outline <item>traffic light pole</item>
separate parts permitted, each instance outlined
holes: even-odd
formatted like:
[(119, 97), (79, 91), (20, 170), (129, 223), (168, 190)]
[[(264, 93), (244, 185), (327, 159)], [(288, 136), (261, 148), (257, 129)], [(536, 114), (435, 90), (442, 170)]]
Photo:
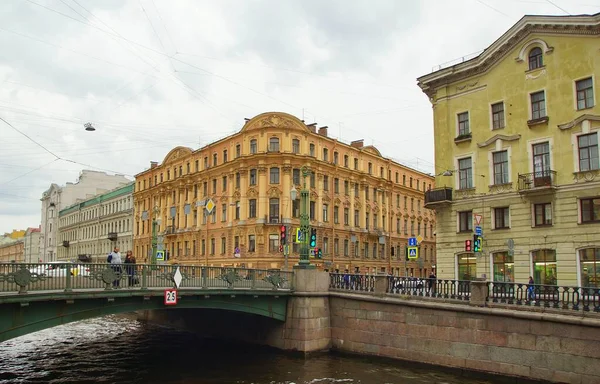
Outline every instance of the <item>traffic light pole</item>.
[(307, 166), (303, 166), (301, 170), (303, 178), (303, 187), (300, 193), (301, 202), (300, 207), (300, 229), (302, 233), (302, 241), (300, 244), (300, 256), (299, 263), (293, 267), (295, 268), (300, 269), (311, 269), (316, 267), (310, 263), (309, 254), (309, 245), (308, 247), (310, 229), (309, 202), (309, 191), (306, 184), (306, 179), (310, 172)]

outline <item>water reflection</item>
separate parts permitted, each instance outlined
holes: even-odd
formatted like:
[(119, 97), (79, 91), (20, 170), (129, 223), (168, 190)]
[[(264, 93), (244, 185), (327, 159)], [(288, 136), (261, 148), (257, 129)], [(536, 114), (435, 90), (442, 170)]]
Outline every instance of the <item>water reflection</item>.
[(363, 383), (369, 384), (386, 383), (449, 383), (473, 384), (500, 382), (469, 379), (435, 369), (415, 367), (408, 363), (367, 358), (330, 355), (320, 355), (307, 359), (270, 349), (215, 340), (205, 340), (187, 332), (142, 323), (112, 315), (57, 327), (18, 338), (0, 344), (0, 383), (126, 383), (201, 384), (226, 383), (252, 384)]

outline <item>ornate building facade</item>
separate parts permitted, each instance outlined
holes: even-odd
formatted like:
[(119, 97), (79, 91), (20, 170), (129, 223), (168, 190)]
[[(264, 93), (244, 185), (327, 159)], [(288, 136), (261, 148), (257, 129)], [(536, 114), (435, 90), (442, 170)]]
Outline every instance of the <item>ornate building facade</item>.
[(117, 245), (124, 255), (126, 250), (132, 250), (133, 206), (133, 183), (131, 182), (123, 186), (102, 194), (88, 198), (62, 210), (58, 214), (59, 225), (58, 236), (60, 243), (58, 250), (58, 260), (63, 260), (102, 263), (106, 261), (107, 256)]
[[(438, 277), (465, 279), (485, 277), (493, 281), (527, 283), (530, 275), (537, 284), (600, 287), (600, 162), (598, 154), (600, 131), (600, 110), (595, 78), (600, 75), (600, 13), (593, 15), (561, 16), (525, 16), (477, 57), (421, 77), (418, 83), (433, 104), (435, 148), (435, 162), (441, 172), (436, 178), (438, 189), (426, 192), (426, 205), (437, 211)], [(478, 230), (482, 233), (482, 252), (476, 252), (466, 244)]]
[[(307, 125), (296, 117), (283, 113), (265, 113), (247, 120), (240, 132), (196, 150), (184, 147), (173, 148), (161, 164), (152, 161), (150, 168), (136, 175), (134, 195), (134, 251), (140, 261), (150, 259), (154, 226), (159, 246), (168, 253), (170, 262), (216, 266), (242, 266), (254, 268), (291, 268), (298, 260), (299, 246), (293, 242), (288, 260), (280, 250), (280, 232), (282, 224), (288, 227), (288, 242), (295, 239), (295, 229), (299, 227), (300, 200), (292, 200), (292, 188), (299, 193), (305, 183), (310, 192), (310, 225), (317, 230), (317, 247), (322, 250), (323, 259), (311, 259), (321, 268), (377, 273), (420, 276), (428, 275), (435, 264), (434, 228), (435, 218), (433, 211), (424, 208), (424, 191), (433, 187), (433, 177), (404, 166), (382, 156), (374, 146), (363, 146), (362, 140), (346, 144), (327, 137), (327, 127), (316, 128), (315, 124)], [(422, 236), (418, 261), (406, 261), (405, 252), (408, 236)], [(301, 170), (304, 165), (311, 171), (305, 179)]]

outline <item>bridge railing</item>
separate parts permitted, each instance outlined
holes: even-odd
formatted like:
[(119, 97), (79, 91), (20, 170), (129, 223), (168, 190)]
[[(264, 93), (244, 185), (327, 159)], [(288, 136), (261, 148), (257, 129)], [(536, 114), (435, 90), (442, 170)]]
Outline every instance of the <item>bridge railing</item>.
[(565, 310), (600, 312), (600, 288), (587, 287), (545, 285), (533, 285), (518, 283), (488, 282), (488, 301), (495, 303), (542, 308), (549, 308)]
[(336, 289), (360, 292), (374, 292), (375, 288), (375, 275), (348, 274), (336, 273), (330, 273), (330, 282), (329, 289)]
[(36, 292), (41, 291), (65, 291), (93, 289), (121, 289), (140, 290), (158, 288), (170, 288), (175, 286), (175, 279), (180, 280), (180, 288), (224, 289), (293, 290), (293, 272), (268, 269), (257, 269), (179, 265), (124, 264), (114, 265), (103, 263), (99, 264), (67, 263), (54, 262), (50, 263), (0, 263), (0, 294)]

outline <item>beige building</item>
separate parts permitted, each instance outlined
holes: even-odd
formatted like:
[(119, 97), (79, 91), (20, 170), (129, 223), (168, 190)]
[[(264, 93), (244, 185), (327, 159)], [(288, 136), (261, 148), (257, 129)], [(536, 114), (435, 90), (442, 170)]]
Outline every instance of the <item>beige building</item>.
[[(183, 147), (174, 148), (160, 164), (152, 162), (150, 169), (136, 175), (134, 198), (135, 209), (134, 248), (139, 261), (149, 260), (152, 252), (152, 231), (154, 222), (159, 246), (168, 251), (171, 262), (220, 266), (241, 266), (257, 268), (285, 268), (286, 262), (280, 248), (280, 231), (282, 224), (288, 227), (288, 240), (295, 240), (295, 229), (299, 227), (300, 201), (291, 199), (293, 187), (299, 193), (303, 186), (302, 167), (306, 166), (311, 171), (305, 182), (310, 192), (310, 225), (317, 230), (317, 247), (322, 250), (323, 259), (312, 259), (321, 268), (367, 272), (383, 272), (405, 275), (423, 276), (429, 274), (435, 262), (434, 213), (423, 206), (424, 191), (433, 186), (433, 178), (383, 157), (374, 146), (364, 146), (361, 139), (348, 145), (327, 136), (327, 127), (316, 128), (316, 124), (307, 125), (296, 117), (283, 113), (264, 113), (246, 121), (240, 132), (196, 150)], [(418, 261), (404, 261), (407, 237), (422, 236)], [(295, 243), (290, 250), (288, 268), (297, 263), (299, 247)]]
[(12, 263), (16, 262), (19, 263), (24, 262), (24, 242), (23, 238), (13, 239), (7, 236), (3, 238), (0, 242), (0, 263)]
[(59, 223), (58, 238), (60, 242), (58, 249), (58, 260), (64, 260), (103, 263), (115, 246), (119, 247), (123, 253), (127, 250), (132, 250), (133, 208), (133, 182), (126, 185), (77, 203), (60, 211), (58, 215)]
[[(600, 287), (600, 162), (598, 149), (600, 132), (600, 110), (595, 79), (600, 76), (600, 14), (573, 16), (525, 16), (481, 54), (474, 58), (421, 77), (418, 83), (433, 104), (435, 148), (435, 162), (440, 172), (436, 180), (437, 189), (426, 193), (426, 206), (437, 211), (438, 277), (464, 279), (484, 277), (494, 281), (527, 283), (530, 275), (538, 284)], [(482, 230), (481, 252), (474, 252), (473, 235), (478, 226)]]

